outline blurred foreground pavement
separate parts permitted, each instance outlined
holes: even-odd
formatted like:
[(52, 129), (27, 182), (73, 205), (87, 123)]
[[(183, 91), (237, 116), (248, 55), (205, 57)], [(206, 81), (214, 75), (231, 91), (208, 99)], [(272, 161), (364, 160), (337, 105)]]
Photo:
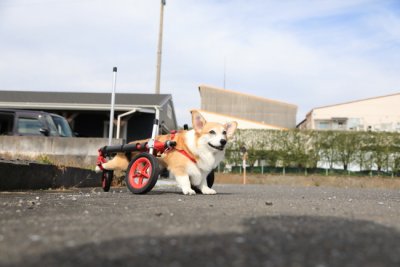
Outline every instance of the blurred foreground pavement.
[(400, 194), (399, 190), (373, 189), (348, 189), (328, 187), (304, 187), (249, 185), (216, 185), (217, 196), (185, 196), (168, 183), (161, 183), (147, 195), (133, 195), (124, 188), (112, 188), (110, 193), (104, 193), (101, 188), (15, 192), (0, 192), (0, 266), (286, 266), (400, 266)]

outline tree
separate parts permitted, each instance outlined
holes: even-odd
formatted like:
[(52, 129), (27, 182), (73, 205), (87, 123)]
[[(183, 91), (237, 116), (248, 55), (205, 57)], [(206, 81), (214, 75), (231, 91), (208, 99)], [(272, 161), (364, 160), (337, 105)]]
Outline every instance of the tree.
[(386, 153), (387, 153), (386, 157), (386, 161), (384, 165), (387, 172), (391, 172), (391, 176), (393, 177), (399, 170), (400, 166), (400, 135), (396, 133), (387, 133), (385, 136), (384, 147), (382, 150)]
[(357, 132), (358, 136), (358, 148), (354, 156), (354, 164), (358, 164), (360, 171), (362, 171), (366, 168), (372, 164), (368, 164), (368, 161), (370, 157), (370, 151), (369, 147), (370, 139), (370, 132)]
[(276, 141), (277, 149), (276, 151), (278, 160), (277, 163), (282, 166), (282, 174), (285, 175), (286, 173), (286, 168), (289, 166), (292, 159), (292, 153), (290, 135), (290, 131), (279, 131), (279, 134), (276, 136), (278, 137)]
[(250, 166), (250, 171), (252, 172), (255, 164), (258, 159), (258, 151), (254, 145), (252, 144), (248, 147), (246, 147), (247, 151), (248, 159), (247, 157), (247, 162)]
[(393, 148), (392, 149), (393, 153), (392, 162), (391, 168), (392, 166), (392, 177), (395, 175), (399, 176), (400, 174), (400, 134), (395, 134), (393, 140), (394, 138), (392, 145)]
[(356, 132), (342, 131), (338, 131), (337, 134), (336, 138), (335, 147), (337, 151), (338, 160), (343, 166), (343, 170), (347, 171), (349, 166), (354, 159), (357, 151), (358, 151), (359, 139), (358, 141), (359, 134)]
[(371, 139), (370, 149), (372, 153), (372, 159), (373, 163), (376, 167), (378, 172), (382, 172), (382, 171), (387, 165), (389, 158), (391, 144), (389, 143), (391, 142), (388, 133), (380, 132), (375, 132), (371, 135)]
[(307, 169), (313, 166), (316, 166), (316, 163), (314, 161), (315, 158), (313, 146), (313, 141), (311, 135), (309, 131), (303, 131), (295, 130), (291, 131), (289, 136), (290, 140), (292, 155), (292, 163), (296, 165), (296, 166), (300, 168), (304, 168), (304, 174), (307, 175)]
[(302, 167), (307, 175), (307, 168), (315, 168), (318, 164), (327, 165), (331, 169), (337, 164), (341, 164), (344, 170), (348, 170), (350, 166), (358, 165), (361, 170), (370, 170), (372, 175), (372, 169), (377, 168), (379, 172), (385, 170), (394, 173), (399, 172), (400, 166), (400, 133), (394, 133), (326, 131), (309, 131), (287, 130), (280, 131), (274, 130), (238, 130), (233, 141), (229, 142), (226, 153), (226, 161), (236, 165), (240, 164), (242, 159), (239, 151), (240, 147), (245, 146), (248, 150), (248, 162), (252, 167), (257, 160), (265, 160), (269, 166), (282, 166), (284, 175), (288, 166)]
[(319, 144), (321, 152), (321, 159), (327, 163), (329, 167), (329, 170), (332, 170), (334, 163), (336, 163), (338, 157), (336, 147), (335, 147), (337, 140), (337, 132), (335, 131), (321, 131), (320, 134), (320, 142)]

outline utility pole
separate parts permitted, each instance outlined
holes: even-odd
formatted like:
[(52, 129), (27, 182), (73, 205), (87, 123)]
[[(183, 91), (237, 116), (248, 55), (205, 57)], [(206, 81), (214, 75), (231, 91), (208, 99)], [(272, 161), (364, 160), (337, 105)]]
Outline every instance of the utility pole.
[(160, 94), (160, 85), (161, 67), (161, 63), (162, 47), (163, 27), (164, 7), (166, 4), (166, 0), (161, 0), (160, 16), (160, 20), (159, 35), (158, 40), (157, 59), (157, 66), (156, 83), (155, 94)]

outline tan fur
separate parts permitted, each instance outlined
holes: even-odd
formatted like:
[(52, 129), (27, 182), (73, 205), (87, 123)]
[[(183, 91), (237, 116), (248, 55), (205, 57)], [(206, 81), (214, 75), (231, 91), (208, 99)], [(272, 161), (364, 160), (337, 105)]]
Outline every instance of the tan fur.
[(129, 162), (125, 154), (123, 153), (117, 153), (112, 160), (109, 161), (103, 164), (103, 168), (113, 170), (125, 170), (128, 168)]

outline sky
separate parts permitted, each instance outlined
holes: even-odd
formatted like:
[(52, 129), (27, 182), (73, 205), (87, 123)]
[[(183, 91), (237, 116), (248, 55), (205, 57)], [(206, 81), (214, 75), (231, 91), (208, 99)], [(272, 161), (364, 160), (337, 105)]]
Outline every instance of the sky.
[[(307, 112), (316, 107), (400, 92), (400, 0), (201, 0), (167, 0), (164, 12), (164, 25), (161, 78), (161, 93), (172, 95), (179, 126), (191, 122), (189, 110), (200, 108), (199, 84), (205, 84), (298, 105), (297, 123), (303, 120)], [(0, 0), (0, 90), (95, 92), (112, 92), (112, 67), (118, 66), (116, 91), (123, 93), (155, 93), (157, 47), (160, 13), (160, 0)]]

